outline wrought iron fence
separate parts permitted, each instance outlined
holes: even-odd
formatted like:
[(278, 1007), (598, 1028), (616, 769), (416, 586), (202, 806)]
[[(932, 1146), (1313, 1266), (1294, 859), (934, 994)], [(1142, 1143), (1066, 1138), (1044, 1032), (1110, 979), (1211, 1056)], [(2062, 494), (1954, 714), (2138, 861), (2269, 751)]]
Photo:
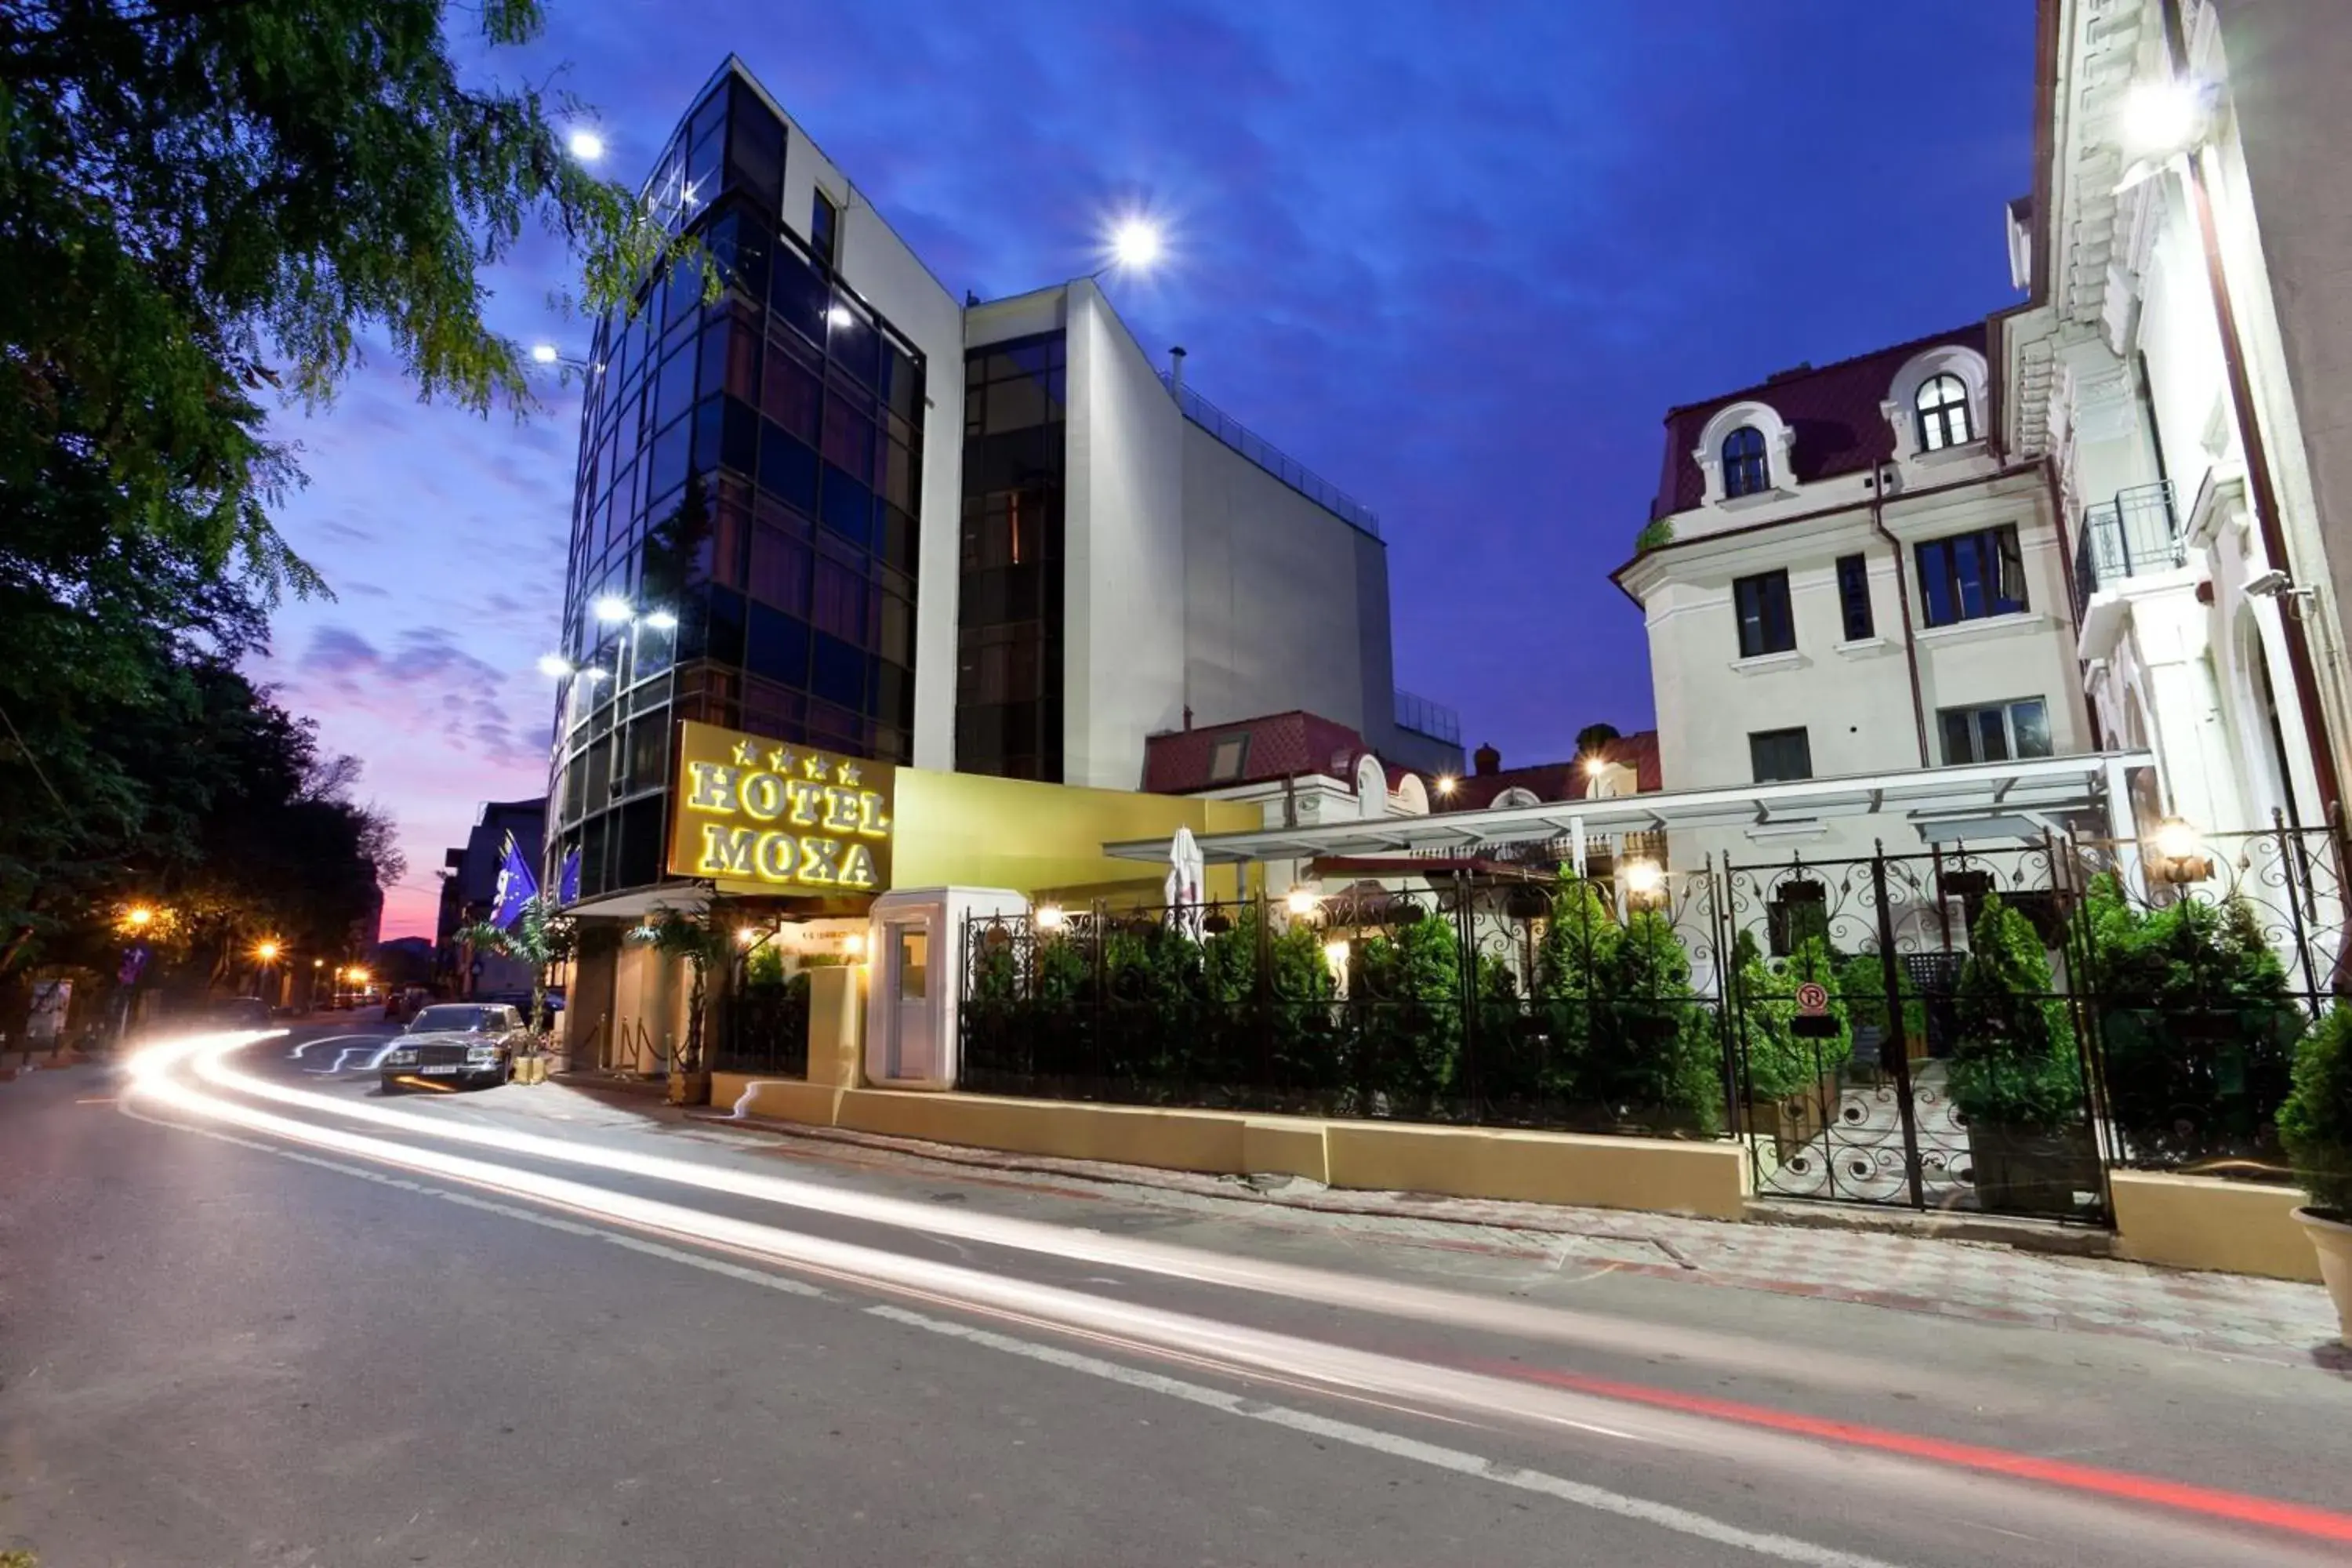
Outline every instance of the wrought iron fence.
[(2277, 825), (2272, 831), (2217, 837), (2195, 858), (2054, 834), (2036, 844), (1756, 864), (1714, 861), (1679, 873), (1630, 859), (1591, 879), (1523, 867), (1429, 873), (1416, 889), (1360, 884), (1297, 910), (1262, 902), (1073, 914), (1049, 929), (1020, 917), (973, 918), (965, 926), (961, 1084), (981, 1092), (1350, 1117), (1740, 1140), (1762, 1195), (1999, 1212), (2098, 1224), (2109, 1215), (2105, 1170), (2116, 1163), (2252, 1175), (2281, 1173), (2274, 1121), (2296, 1043), (2334, 997), (2347, 897), (2341, 831)]
[(790, 976), (780, 983), (739, 982), (729, 994), (712, 1065), (716, 1070), (748, 1072), (784, 1078), (806, 1078), (809, 1050), (809, 983), (804, 973)]
[(960, 1083), (980, 1092), (1379, 1119), (1693, 1136), (1723, 1135), (1727, 1104), (1719, 999), (1696, 989), (1676, 920), (1691, 920), (1711, 952), (1711, 883), (1693, 879), (1626, 921), (1585, 883), (1570, 882), (1572, 900), (1539, 880), (1460, 876), (1426, 889), (1353, 889), (1297, 913), (1265, 902), (1075, 914), (1050, 930), (1016, 917), (968, 920)]

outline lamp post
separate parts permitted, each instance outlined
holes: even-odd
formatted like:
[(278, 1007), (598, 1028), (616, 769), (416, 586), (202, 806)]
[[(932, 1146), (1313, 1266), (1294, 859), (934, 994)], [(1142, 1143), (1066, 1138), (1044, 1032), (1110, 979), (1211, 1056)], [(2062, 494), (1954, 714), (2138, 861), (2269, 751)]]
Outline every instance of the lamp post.
[(1625, 900), (1629, 911), (1655, 911), (1664, 905), (1666, 893), (1664, 870), (1656, 861), (1646, 858), (1636, 858), (1628, 861), (1622, 868), (1619, 879), (1624, 891)]
[(2213, 874), (2213, 862), (2199, 831), (2184, 819), (2174, 816), (2162, 820), (2150, 837), (2147, 860), (2152, 879), (2177, 887), (2205, 880)]

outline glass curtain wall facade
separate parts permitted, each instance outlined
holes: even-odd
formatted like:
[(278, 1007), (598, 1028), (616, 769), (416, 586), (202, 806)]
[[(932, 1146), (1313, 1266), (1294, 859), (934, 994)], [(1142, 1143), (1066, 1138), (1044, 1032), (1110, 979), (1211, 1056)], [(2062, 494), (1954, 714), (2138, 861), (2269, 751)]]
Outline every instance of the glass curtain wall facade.
[(967, 352), (960, 558), (956, 757), (957, 771), (1055, 782), (1064, 778), (1066, 338), (1056, 331)]
[(661, 880), (672, 744), (677, 721), (693, 718), (880, 761), (908, 761), (912, 722), (918, 515), (924, 436), (924, 364), (918, 350), (840, 279), (832, 260), (833, 224), (821, 258), (786, 224), (816, 230), (821, 215), (781, 212), (788, 128), (748, 82), (726, 73), (679, 128), (646, 190), (679, 229), (700, 238), (708, 262), (648, 280), (631, 312), (610, 315), (596, 332), (581, 423), (562, 648), (578, 668), (562, 701), (552, 795), (560, 848), (580, 850), (582, 899)]

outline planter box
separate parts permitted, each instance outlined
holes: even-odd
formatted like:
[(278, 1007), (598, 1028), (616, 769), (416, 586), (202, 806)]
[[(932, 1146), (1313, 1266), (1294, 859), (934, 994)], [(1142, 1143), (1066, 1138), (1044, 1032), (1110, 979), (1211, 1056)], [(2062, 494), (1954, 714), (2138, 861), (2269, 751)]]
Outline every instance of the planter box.
[(1832, 1070), (1817, 1081), (1780, 1099), (1751, 1099), (1747, 1107), (1748, 1132), (1771, 1135), (1782, 1158), (1821, 1137), (1836, 1120), (1843, 1093), (1841, 1076)]
[(2320, 1278), (2311, 1241), (2294, 1215), (2305, 1198), (2299, 1188), (2167, 1172), (2116, 1170), (2108, 1177), (2120, 1257), (2171, 1268), (2213, 1270), (2266, 1278), (2317, 1282)]
[(712, 1080), (710, 1072), (689, 1073), (673, 1070), (667, 1077), (667, 1103), (677, 1106), (700, 1106), (709, 1103)]
[(545, 1083), (548, 1079), (551, 1058), (544, 1055), (519, 1057), (513, 1061), (510, 1082), (523, 1086), (532, 1086)]
[(2296, 1209), (2294, 1216), (2307, 1232), (2317, 1253), (2321, 1276), (2329, 1292), (2338, 1318), (2340, 1341), (2352, 1346), (2352, 1224), (2305, 1207)]
[(1968, 1130), (1973, 1183), (1979, 1207), (1986, 1212), (2063, 1217), (2082, 1212), (2083, 1207), (2075, 1194), (2099, 1192), (2102, 1172), (2088, 1129), (2055, 1135), (2032, 1133), (1971, 1124)]

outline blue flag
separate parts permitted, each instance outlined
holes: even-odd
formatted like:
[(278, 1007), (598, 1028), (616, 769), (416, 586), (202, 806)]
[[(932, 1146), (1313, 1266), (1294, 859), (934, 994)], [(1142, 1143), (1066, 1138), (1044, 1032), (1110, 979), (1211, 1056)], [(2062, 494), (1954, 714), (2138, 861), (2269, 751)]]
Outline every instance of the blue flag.
[(496, 886), (491, 923), (501, 928), (509, 927), (520, 915), (525, 904), (536, 897), (538, 891), (536, 880), (509, 831), (505, 837), (502, 847), (502, 861)]
[(558, 902), (567, 906), (578, 900), (580, 889), (581, 849), (575, 847), (566, 852), (560, 864)]

